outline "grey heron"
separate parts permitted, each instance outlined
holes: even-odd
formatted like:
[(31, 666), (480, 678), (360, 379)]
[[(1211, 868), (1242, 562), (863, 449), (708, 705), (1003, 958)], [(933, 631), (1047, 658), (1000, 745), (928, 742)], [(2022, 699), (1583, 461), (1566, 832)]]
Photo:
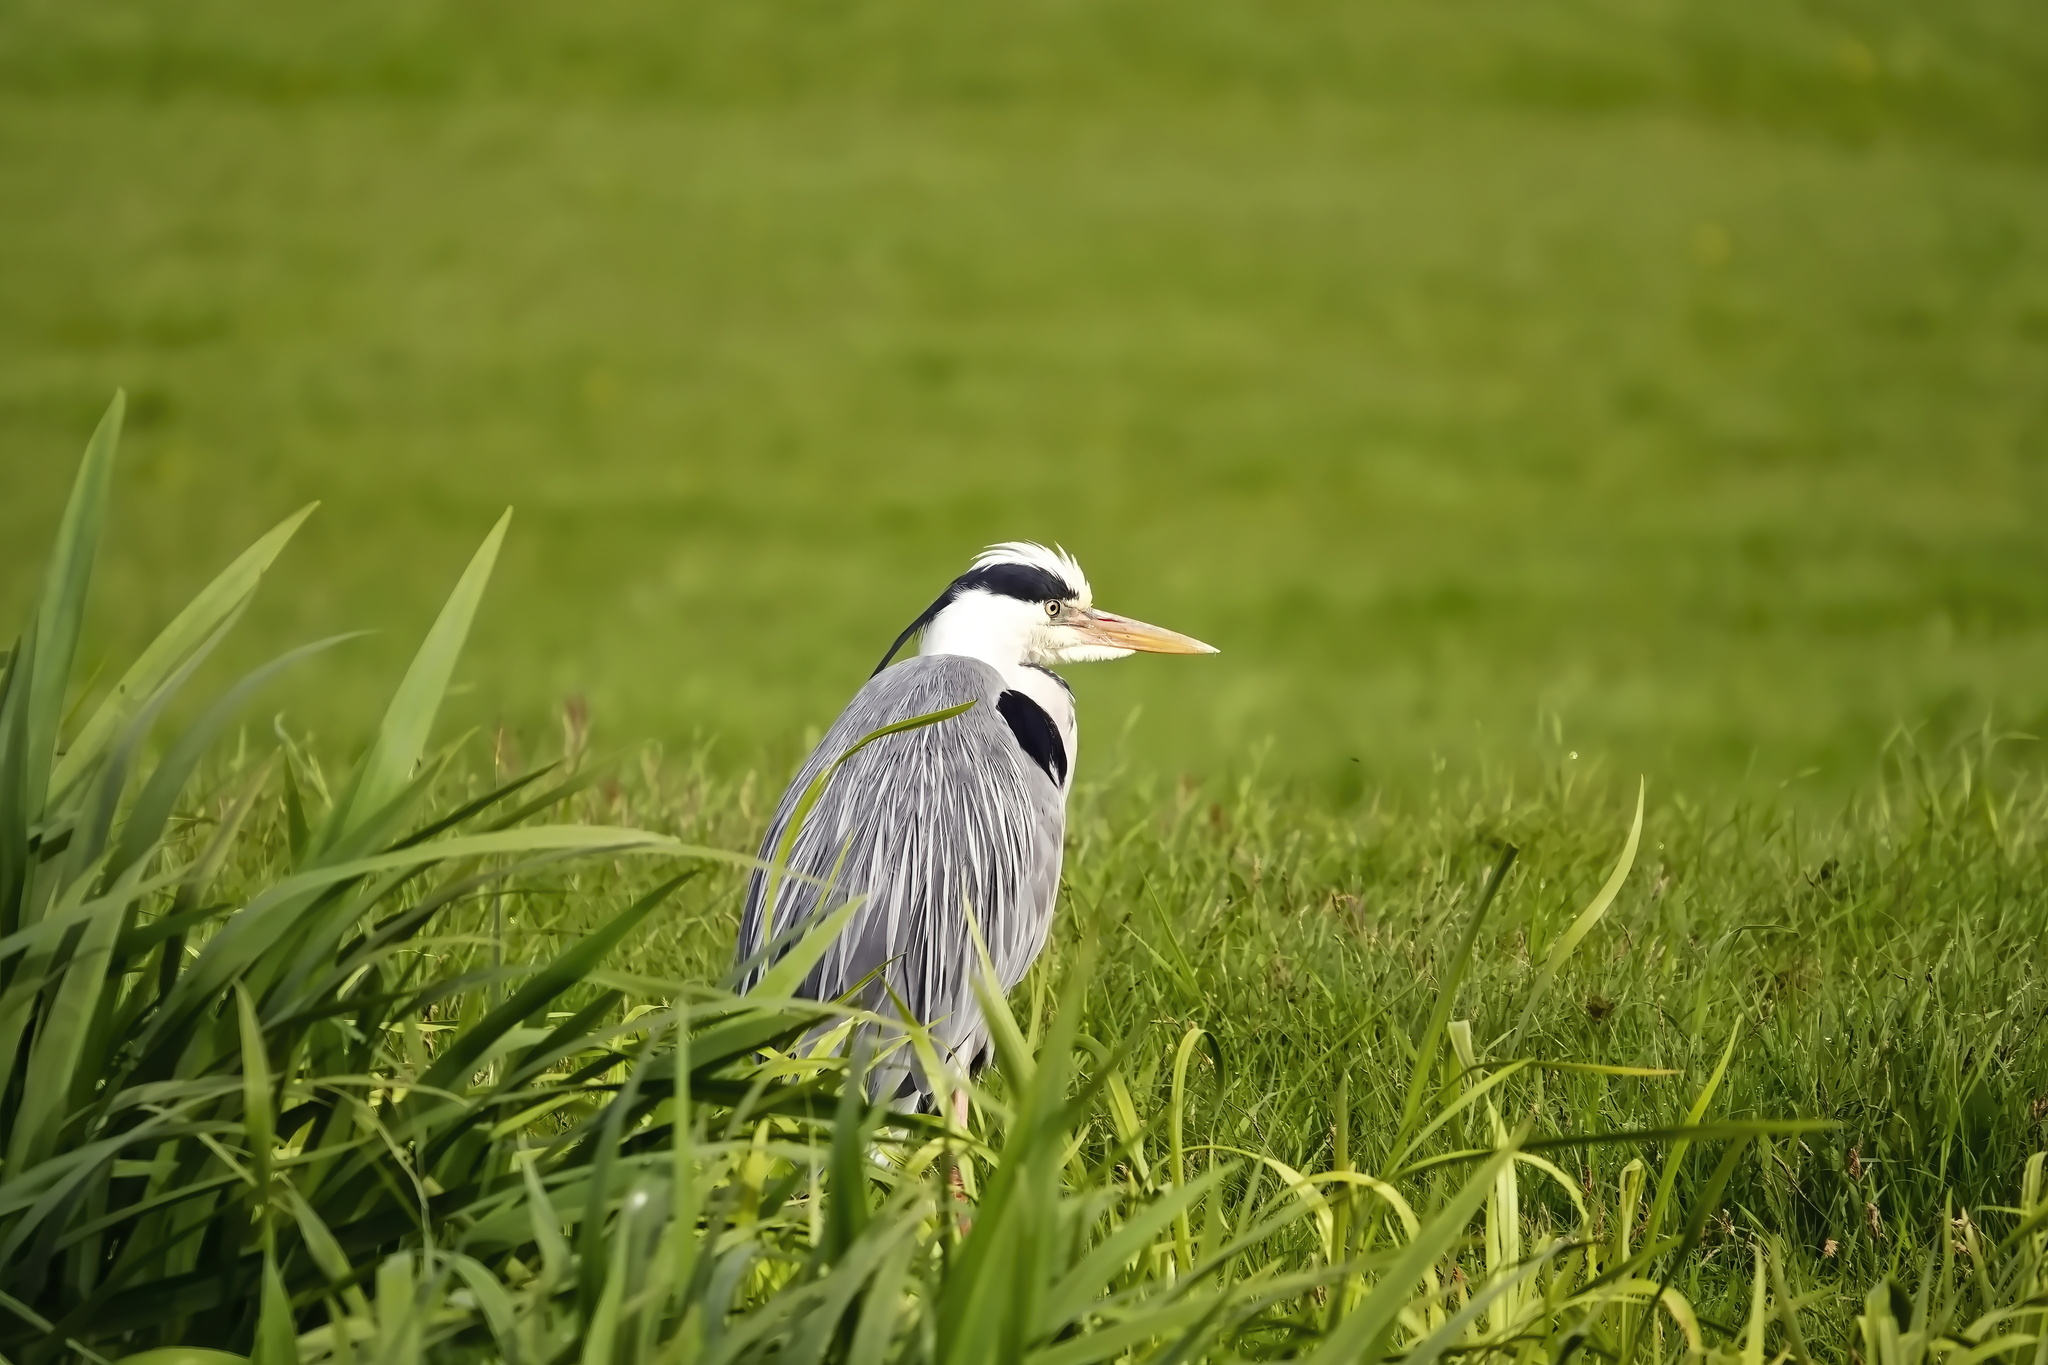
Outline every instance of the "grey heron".
[[(1061, 867), (1066, 805), (1079, 752), (1073, 694), (1052, 666), (1121, 658), (1135, 652), (1198, 654), (1217, 651), (1192, 637), (1100, 610), (1080, 565), (1062, 550), (1013, 541), (988, 548), (906, 627), (794, 777), (763, 839), (760, 860), (772, 864), (805, 791), (855, 744), (885, 726), (970, 702), (966, 711), (940, 722), (883, 736), (845, 760), (830, 776), (788, 847), (783, 872), (754, 871), (748, 886), (736, 951), (749, 989), (768, 965), (762, 946), (857, 898), (850, 920), (797, 990), (804, 999), (833, 1000), (861, 987), (856, 1003), (886, 1014), (900, 1008), (927, 1027), (952, 1082), (987, 1062), (990, 1036), (972, 986), (979, 964), (969, 923), (978, 927), (1004, 990), (1014, 988), (1044, 947), (1051, 926)], [(901, 1047), (870, 1074), (870, 1092), (901, 1107), (928, 1107), (936, 1087)], [(912, 636), (921, 637), (917, 655), (891, 664)]]

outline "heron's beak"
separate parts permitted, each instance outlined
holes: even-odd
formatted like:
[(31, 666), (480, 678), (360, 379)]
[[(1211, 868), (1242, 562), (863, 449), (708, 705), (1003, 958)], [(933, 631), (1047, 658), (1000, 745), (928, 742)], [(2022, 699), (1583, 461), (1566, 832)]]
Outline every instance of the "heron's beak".
[(1098, 610), (1090, 610), (1076, 629), (1083, 639), (1089, 643), (1123, 650), (1170, 654), (1207, 654), (1219, 652), (1215, 647), (1174, 631)]

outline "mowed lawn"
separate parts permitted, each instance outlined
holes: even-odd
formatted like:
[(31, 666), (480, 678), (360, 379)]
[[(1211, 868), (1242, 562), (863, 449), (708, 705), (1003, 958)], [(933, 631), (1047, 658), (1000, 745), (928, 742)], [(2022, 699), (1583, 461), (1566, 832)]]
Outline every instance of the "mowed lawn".
[(2048, 725), (2048, 34), (2025, 3), (1811, 5), (1034, 2), (986, 8), (820, 2), (763, 7), (368, 5), (330, 14), (227, 5), (0, 6), (0, 608), (19, 614), (84, 435), (115, 385), (130, 388), (133, 418), (94, 648), (118, 660), (239, 546), (308, 499), (324, 503), (236, 647), (243, 662), (315, 635), (378, 626), (279, 706), (337, 748), (362, 735), (415, 633), (500, 508), (519, 509), (505, 564), (464, 673), (466, 719), (541, 730), (567, 693), (589, 697), (600, 744), (713, 739), (718, 764), (782, 771), (919, 607), (988, 540), (1057, 539), (1084, 557), (1106, 605), (1214, 640), (1222, 657), (1078, 670), (1093, 769), (1299, 776), (1352, 791), (1424, 781), (1435, 768), (1582, 762), (1696, 791), (1759, 784), (1829, 797), (1865, 779), (1891, 729)]

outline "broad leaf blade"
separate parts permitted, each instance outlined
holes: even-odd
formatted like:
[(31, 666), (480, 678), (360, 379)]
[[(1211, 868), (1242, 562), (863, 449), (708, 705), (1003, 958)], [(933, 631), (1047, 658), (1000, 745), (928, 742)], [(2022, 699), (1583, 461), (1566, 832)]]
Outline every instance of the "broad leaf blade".
[(511, 517), (509, 508), (490, 531), (464, 572), (414, 658), (391, 701), (373, 743), (359, 765), (346, 797), (338, 804), (316, 846), (321, 851), (334, 845), (360, 824), (383, 809), (403, 791), (425, 751), (427, 741), (488, 582)]
[(34, 621), (34, 652), (28, 682), (27, 743), (24, 758), (28, 820), (39, 818), (48, 791), (53, 759), (70, 676), (81, 631), (87, 593), (106, 514), (113, 466), (125, 410), (125, 392), (118, 391), (89, 443), (59, 528)]
[(198, 647), (254, 593), (264, 573), (317, 505), (311, 503), (275, 527), (233, 561), (176, 616), (134, 662), (90, 716), (53, 769), (50, 791), (59, 797), (72, 786), (112, 740), (126, 718), (142, 705)]
[(109, 866), (117, 873), (145, 856), (155, 845), (172, 814), (175, 803), (212, 744), (256, 691), (284, 669), (355, 636), (335, 636), (293, 650), (248, 674), (209, 708), (204, 715), (173, 744), (140, 792), (125, 824)]

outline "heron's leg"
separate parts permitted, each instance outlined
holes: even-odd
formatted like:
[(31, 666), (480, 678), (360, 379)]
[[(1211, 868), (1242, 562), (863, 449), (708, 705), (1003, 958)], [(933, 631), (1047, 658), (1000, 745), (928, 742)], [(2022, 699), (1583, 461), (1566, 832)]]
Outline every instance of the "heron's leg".
[[(964, 1137), (967, 1130), (969, 1111), (969, 1100), (965, 1087), (961, 1085), (953, 1089), (950, 1096), (955, 1126)], [(956, 1155), (949, 1164), (948, 1179), (956, 1203), (966, 1204), (968, 1200), (962, 1169), (963, 1157)], [(972, 1218), (964, 1212), (958, 1216), (958, 1231), (962, 1237), (972, 1230)]]
[[(950, 1105), (956, 1130), (964, 1137), (967, 1131), (969, 1112), (969, 1098), (964, 1086), (958, 1086), (950, 1092)], [(957, 1201), (966, 1202), (967, 1198), (961, 1166), (961, 1158), (957, 1157), (949, 1165), (949, 1182)]]

